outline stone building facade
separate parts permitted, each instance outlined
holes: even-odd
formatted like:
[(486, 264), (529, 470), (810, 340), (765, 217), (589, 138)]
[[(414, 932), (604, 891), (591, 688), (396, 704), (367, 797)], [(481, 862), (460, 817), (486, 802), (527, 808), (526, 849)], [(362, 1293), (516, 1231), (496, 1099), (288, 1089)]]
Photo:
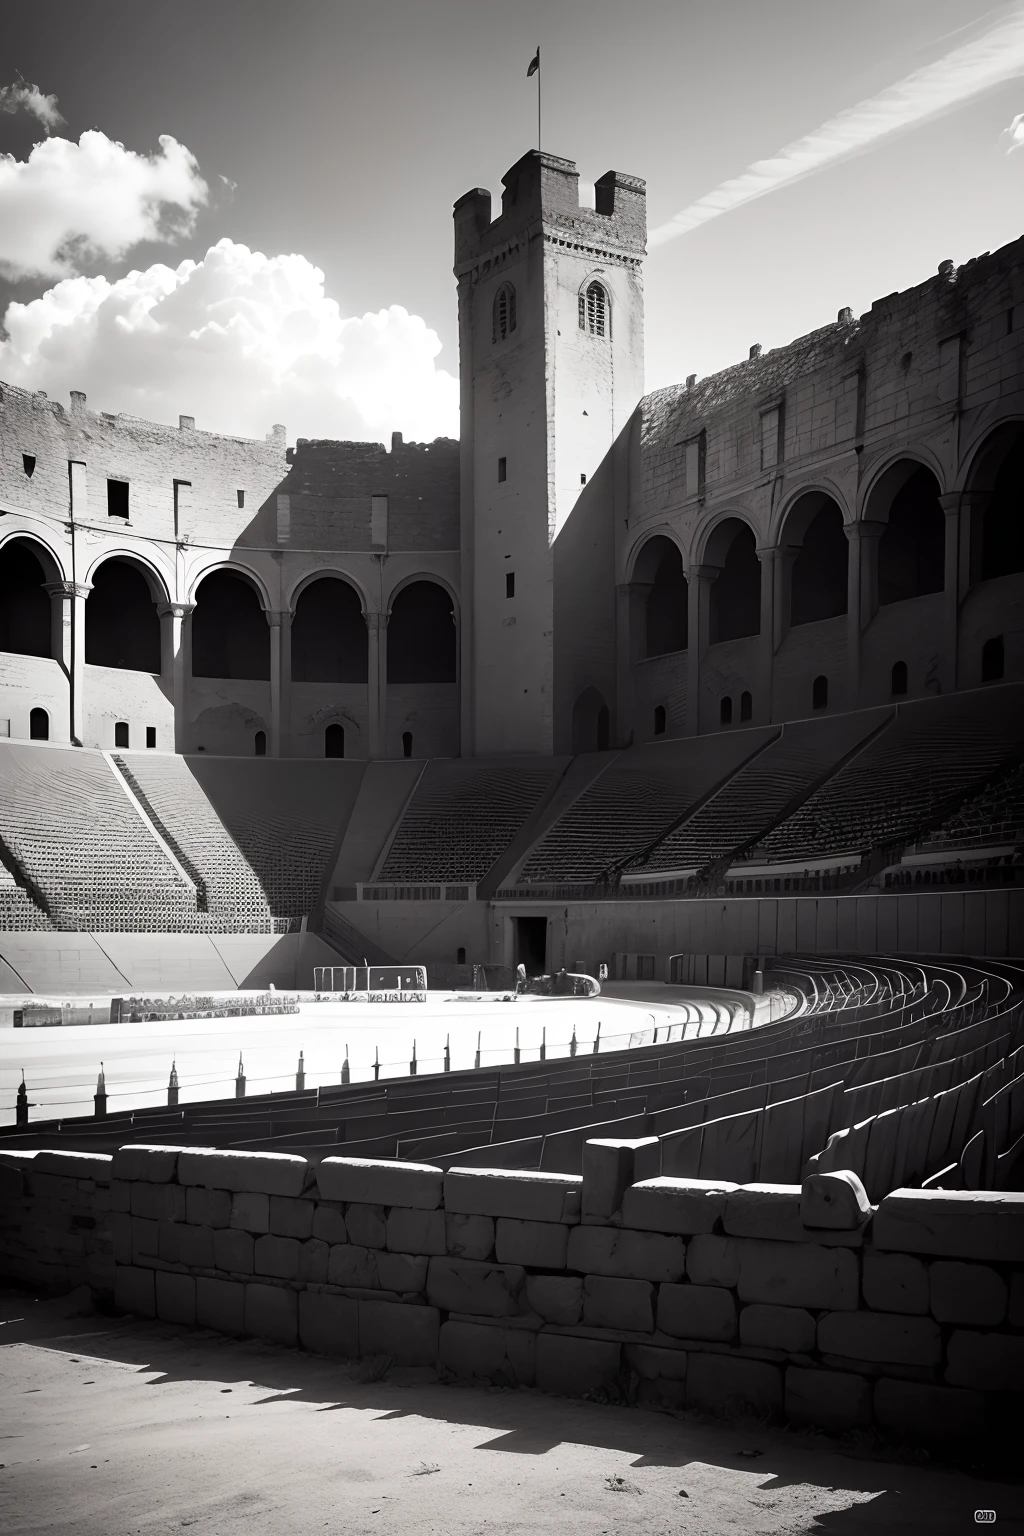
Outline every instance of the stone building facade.
[(574, 163), (532, 151), (505, 175), (501, 213), (492, 221), (489, 194), (476, 188), (454, 206), (461, 354), (461, 442), (371, 444), (299, 440), (289, 449), (281, 426), (262, 443), (105, 414), (0, 384), (0, 733), (93, 745), (222, 754), (382, 758), (565, 753), (802, 717), (1024, 677), (1024, 239), (877, 301), (858, 320), (845, 308), (832, 325), (708, 378), (644, 395), (642, 262), (646, 236), (644, 182), (613, 171), (597, 180), (595, 208), (580, 207)]

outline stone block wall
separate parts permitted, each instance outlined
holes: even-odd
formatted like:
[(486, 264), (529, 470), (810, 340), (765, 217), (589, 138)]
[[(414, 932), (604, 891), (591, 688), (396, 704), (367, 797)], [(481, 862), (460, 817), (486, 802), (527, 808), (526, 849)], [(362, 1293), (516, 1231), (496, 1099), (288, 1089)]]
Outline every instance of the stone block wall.
[(347, 1357), (388, 1355), (401, 1365), (429, 1365), (468, 1380), (718, 1412), (748, 1409), (836, 1432), (874, 1427), (900, 1438), (961, 1441), (1019, 1413), (1024, 1385), (1024, 1194), (905, 1189), (871, 1208), (853, 1175), (835, 1174), (843, 1200), (809, 1202), (809, 1185), (746, 1185), (666, 1178), (633, 1182), (637, 1142), (589, 1142), (581, 1176), (328, 1158), (317, 1167), (297, 1156), (126, 1146), (111, 1159), (45, 1152), (4, 1159), (0, 1262), (7, 1276), (57, 1287), (87, 1281), (128, 1312)]

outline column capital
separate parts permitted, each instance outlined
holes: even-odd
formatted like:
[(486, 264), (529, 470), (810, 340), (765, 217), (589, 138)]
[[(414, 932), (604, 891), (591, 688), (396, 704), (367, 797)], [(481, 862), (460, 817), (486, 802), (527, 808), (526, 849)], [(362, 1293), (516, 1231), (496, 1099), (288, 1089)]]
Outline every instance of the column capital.
[(684, 570), (684, 575), (688, 582), (695, 581), (704, 581), (709, 583), (715, 580), (721, 572), (722, 566), (710, 564), (694, 564)]
[(954, 515), (961, 510), (968, 511), (986, 507), (991, 498), (991, 492), (967, 491), (938, 494), (937, 500), (944, 513), (948, 516)]
[(369, 631), (373, 632), (386, 630), (390, 615), (390, 611), (377, 611), (365, 610), (363, 615)]
[(293, 616), (291, 610), (277, 610), (269, 609), (264, 611), (270, 628), (286, 627), (290, 626)]
[(616, 589), (617, 595), (626, 598), (633, 596), (642, 596), (647, 594), (652, 590), (654, 583), (649, 581), (641, 581), (633, 580), (617, 584)]
[(169, 601), (157, 604), (157, 612), (160, 617), (168, 615), (180, 619), (188, 617), (195, 609), (195, 604)]
[(888, 525), (886, 521), (882, 520), (858, 519), (851, 523), (844, 524), (844, 534), (851, 543), (862, 540), (879, 538), (885, 531)]
[(67, 580), (44, 584), (44, 590), (51, 596), (61, 596), (86, 598), (93, 589), (92, 584), (75, 582)]

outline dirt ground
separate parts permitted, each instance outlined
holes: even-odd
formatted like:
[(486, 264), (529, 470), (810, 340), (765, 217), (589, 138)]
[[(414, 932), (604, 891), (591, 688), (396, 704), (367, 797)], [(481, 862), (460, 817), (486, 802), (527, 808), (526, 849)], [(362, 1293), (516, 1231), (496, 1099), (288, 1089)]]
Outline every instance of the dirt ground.
[(975, 1477), (919, 1461), (885, 1460), (825, 1436), (552, 1398), (530, 1390), (490, 1391), (442, 1384), (425, 1371), (393, 1370), (375, 1382), (363, 1366), (166, 1325), (80, 1313), (82, 1305), (0, 1291), (0, 1530), (6, 1533), (66, 1533), (70, 1536), (242, 1536), (313, 1536), (319, 1532), (359, 1536), (522, 1536), (558, 1531), (559, 1536), (762, 1536), (819, 1532), (829, 1536), (973, 1530), (976, 1509), (993, 1509), (999, 1530), (1024, 1530), (1024, 1485)]

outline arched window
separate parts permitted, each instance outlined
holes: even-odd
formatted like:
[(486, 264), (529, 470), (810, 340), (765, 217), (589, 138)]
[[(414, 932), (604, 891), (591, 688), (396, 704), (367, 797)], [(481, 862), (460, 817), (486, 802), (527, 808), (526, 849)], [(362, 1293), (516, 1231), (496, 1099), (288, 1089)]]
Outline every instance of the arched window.
[(655, 707), (654, 714), (654, 735), (660, 735), (665, 733), (666, 725), (666, 711), (664, 706), (659, 704)]
[(128, 749), (130, 742), (129, 722), (119, 721), (115, 723), (115, 748), (119, 748)]
[(254, 755), (259, 756), (266, 756), (266, 734), (264, 730), (259, 730), (255, 733), (254, 740)]
[(990, 682), (1002, 680), (1004, 676), (1005, 660), (1004, 637), (999, 635), (989, 638), (984, 644), (982, 650), (982, 682)]
[(579, 297), (579, 327), (592, 335), (603, 337), (610, 335), (610, 316), (607, 292), (601, 284), (594, 280)]
[(818, 675), (814, 680), (812, 686), (812, 709), (816, 711), (827, 708), (828, 698), (828, 678), (824, 675)]
[(34, 740), (49, 740), (49, 719), (47, 711), (37, 706), (30, 711), (30, 738)]
[(634, 569), (633, 580), (642, 586), (650, 585), (646, 597), (644, 617), (644, 657), (651, 657), (686, 651), (688, 641), (688, 590), (679, 549), (672, 541), (659, 534), (645, 543)]
[(908, 670), (907, 665), (903, 660), (899, 660), (893, 664), (891, 671), (891, 693), (893, 697), (906, 695), (908, 690)]
[(723, 696), (720, 702), (720, 724), (727, 725), (732, 723), (732, 700), (730, 696)]
[(403, 756), (406, 758), (412, 758), (413, 737), (411, 732), (405, 731), (402, 735), (402, 740)]
[(506, 282), (499, 287), (493, 302), (493, 330), (492, 339), (494, 343), (505, 340), (516, 328), (516, 296), (514, 287)]
[(750, 721), (752, 717), (752, 696), (750, 692), (746, 690), (742, 692), (740, 700), (740, 719), (741, 723)]
[(148, 582), (138, 567), (125, 560), (113, 558), (105, 561), (94, 573), (92, 590), (85, 606), (85, 661), (92, 665), (158, 674), (161, 669), (161, 646), (160, 621)]
[(347, 582), (331, 577), (322, 577), (305, 586), (297, 601), (291, 629), (292, 679), (298, 682), (366, 683), (368, 674), (368, 633), (358, 594)]
[(326, 728), (324, 735), (324, 742), (325, 758), (345, 758), (345, 735), (344, 728), (338, 723), (333, 723)]
[(192, 618), (193, 676), (231, 679), (270, 680), (270, 629), (256, 589), (246, 579), (231, 571), (221, 570), (204, 577), (197, 590), (195, 611)]
[(7, 543), (0, 552), (0, 651), (18, 654), (45, 657), (51, 656), (51, 601), (44, 584), (54, 577), (45, 571), (42, 562), (35, 552), (39, 547), (27, 541), (14, 540)]
[(934, 475), (927, 468), (919, 467), (912, 472), (892, 499), (886, 527), (879, 542), (878, 561), (878, 602), (884, 605), (942, 591), (944, 583), (945, 518), (938, 500), (939, 488)]
[(389, 683), (454, 683), (456, 679), (456, 632), (453, 601), (447, 591), (436, 582), (421, 579), (402, 589), (395, 597), (387, 630), (387, 679)]
[(723, 561), (708, 561), (722, 566), (711, 586), (709, 608), (710, 644), (757, 635), (760, 631), (760, 606), (761, 576), (754, 534), (747, 524), (734, 519), (728, 521), (715, 530), (715, 543), (721, 544), (729, 540)]
[(847, 575), (849, 548), (843, 529), (842, 513), (834, 500), (812, 492), (798, 501), (787, 523), (788, 529), (795, 520), (798, 529), (806, 513), (817, 502), (821, 503), (806, 528), (792, 566), (790, 590), (790, 622), (793, 627), (845, 614), (847, 610)]
[(457, 948), (457, 958), (456, 963), (463, 966), (466, 962), (466, 948), (461, 946)]
[(993, 477), (991, 496), (982, 520), (981, 579), (990, 579), (1024, 571), (1024, 521), (1020, 511), (1024, 496), (1024, 429), (1018, 427), (1013, 437), (1004, 429), (998, 436), (998, 445), (1007, 444), (1000, 464)]

